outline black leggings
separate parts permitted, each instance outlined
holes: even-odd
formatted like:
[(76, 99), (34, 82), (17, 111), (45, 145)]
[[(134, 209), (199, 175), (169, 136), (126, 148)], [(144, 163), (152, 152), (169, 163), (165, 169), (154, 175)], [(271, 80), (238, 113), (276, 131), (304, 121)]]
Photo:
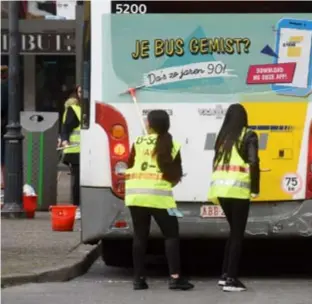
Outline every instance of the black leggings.
[(219, 198), (220, 203), (224, 212), (230, 227), (230, 235), (227, 241), (225, 249), (223, 264), (223, 274), (226, 273), (228, 277), (233, 278), (237, 278), (240, 256), (241, 256), (242, 244), (248, 216), (250, 204), (250, 200), (246, 199), (223, 198)]
[(165, 238), (165, 246), (169, 269), (171, 275), (176, 274), (180, 274), (180, 260), (179, 227), (177, 217), (169, 215), (166, 209), (161, 209), (132, 206), (128, 209), (130, 209), (134, 229), (133, 248), (133, 258), (134, 274), (135, 278), (140, 278), (145, 276), (145, 270), (144, 266), (145, 262), (145, 257), (150, 229), (152, 215)]
[(70, 164), (71, 176), (72, 197), (72, 201), (75, 206), (80, 206), (80, 168), (79, 164)]

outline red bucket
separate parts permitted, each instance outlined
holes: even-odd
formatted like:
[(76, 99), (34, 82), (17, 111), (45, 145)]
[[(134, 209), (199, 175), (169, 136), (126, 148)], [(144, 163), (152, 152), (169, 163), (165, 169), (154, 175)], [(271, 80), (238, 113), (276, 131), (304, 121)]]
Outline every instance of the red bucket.
[(73, 231), (74, 224), (75, 220), (75, 215), (77, 207), (78, 206), (68, 205), (62, 205), (60, 206), (50, 206), (51, 216), (51, 220), (52, 230), (55, 231)]
[(23, 208), (27, 218), (33, 218), (35, 217), (35, 213), (37, 206), (37, 195), (31, 195), (29, 196), (23, 195)]

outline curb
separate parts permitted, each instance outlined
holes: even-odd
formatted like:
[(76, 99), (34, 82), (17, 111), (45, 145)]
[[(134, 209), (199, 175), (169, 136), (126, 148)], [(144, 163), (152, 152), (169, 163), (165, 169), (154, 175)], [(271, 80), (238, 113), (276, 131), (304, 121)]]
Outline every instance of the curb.
[(30, 283), (62, 282), (68, 281), (73, 279), (86, 273), (92, 265), (98, 258), (100, 256), (101, 248), (101, 244), (90, 246), (92, 245), (80, 245), (72, 252), (65, 257), (62, 261), (61, 265), (53, 268), (35, 270), (29, 274), (14, 274), (3, 276), (1, 278), (1, 288), (7, 288), (5, 287), (20, 285)]

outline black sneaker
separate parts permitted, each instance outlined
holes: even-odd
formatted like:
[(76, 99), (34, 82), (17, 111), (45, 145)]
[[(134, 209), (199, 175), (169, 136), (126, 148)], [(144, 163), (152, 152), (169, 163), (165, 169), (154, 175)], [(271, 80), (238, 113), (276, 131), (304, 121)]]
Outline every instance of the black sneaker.
[(172, 278), (171, 276), (169, 283), (169, 289), (174, 290), (189, 290), (194, 288), (194, 285), (190, 283), (187, 279), (181, 278)]
[(145, 278), (138, 278), (140, 279), (135, 279), (133, 282), (133, 289), (136, 290), (144, 290), (149, 288), (148, 284), (146, 282)]
[(240, 291), (246, 291), (247, 289), (243, 283), (237, 279), (229, 278), (227, 278), (225, 285), (223, 287), (223, 291), (227, 292)]
[(227, 274), (225, 273), (224, 275), (223, 273), (218, 282), (218, 286), (223, 286), (221, 287), (225, 286), (227, 278)]

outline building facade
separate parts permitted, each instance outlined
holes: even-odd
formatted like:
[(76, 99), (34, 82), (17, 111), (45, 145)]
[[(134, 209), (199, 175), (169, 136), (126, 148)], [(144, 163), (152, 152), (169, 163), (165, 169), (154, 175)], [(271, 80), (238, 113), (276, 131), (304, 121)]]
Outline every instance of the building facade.
[[(19, 11), (20, 51), (21, 73), (20, 90), (21, 106), (22, 110), (29, 111), (45, 111), (62, 112), (64, 101), (68, 93), (78, 82), (76, 65), (77, 47), (80, 43), (78, 34), (76, 36), (77, 28), (80, 29), (82, 24), (79, 20), (79, 2), (73, 1), (19, 1)], [(8, 2), (1, 1), (1, 65), (7, 65), (9, 61), (8, 6)]]

